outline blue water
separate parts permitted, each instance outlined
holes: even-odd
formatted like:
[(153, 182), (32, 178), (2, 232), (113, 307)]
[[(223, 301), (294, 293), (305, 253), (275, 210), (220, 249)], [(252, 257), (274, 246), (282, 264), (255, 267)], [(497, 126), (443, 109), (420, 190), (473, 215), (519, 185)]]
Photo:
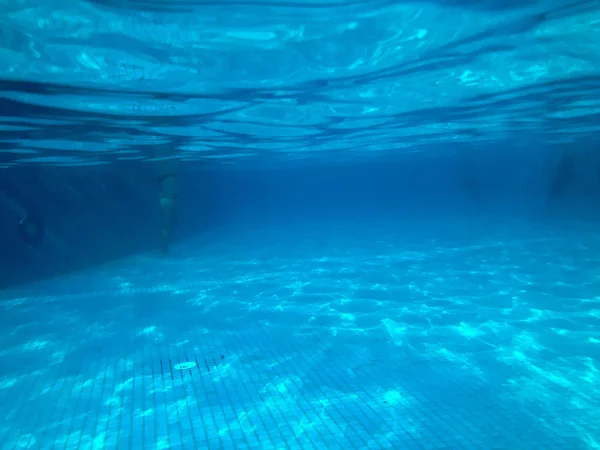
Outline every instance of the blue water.
[(598, 1), (540, 1), (513, 2), (489, 1), (396, 2), (384, 1), (218, 1), (43, 2), (28, 0), (2, 6), (3, 38), (1, 63), (3, 128), (3, 165), (24, 164), (83, 165), (161, 157), (150, 147), (175, 141), (182, 160), (226, 160), (229, 164), (270, 163), (310, 158), (349, 159), (419, 151), (446, 152), (448, 143), (473, 147), (487, 142), (509, 142), (524, 149), (534, 140), (538, 144), (554, 145), (594, 138), (598, 122)]
[[(0, 413), (5, 419), (0, 429), (4, 448), (414, 448), (414, 449), (597, 449), (599, 419), (598, 362), (600, 357), (597, 264), (581, 257), (569, 245), (577, 239), (582, 245), (598, 248), (598, 238), (593, 233), (577, 237), (548, 228), (527, 231), (518, 222), (489, 232), (487, 238), (457, 239), (457, 236), (439, 233), (435, 243), (421, 233), (378, 229), (377, 236), (353, 228), (320, 234), (327, 242), (326, 247), (311, 239), (256, 232), (215, 240), (212, 245), (184, 241), (172, 250), (176, 255), (168, 261), (145, 255), (91, 271), (5, 292), (1, 322), (10, 331), (2, 335)], [(191, 361), (191, 370), (172, 368)], [(467, 231), (482, 237), (476, 226)]]
[[(588, 450), (600, 448), (600, 357), (599, 236), (600, 160), (597, 143), (600, 88), (600, 2), (594, 1), (234, 1), (22, 1), (0, 5), (0, 208), (19, 210), (11, 195), (40, 211), (49, 228), (42, 245), (0, 251), (0, 277), (9, 278), (11, 261), (31, 261), (51, 274), (56, 248), (83, 262), (95, 248), (126, 246), (118, 229), (129, 229), (147, 247), (120, 259), (27, 284), (10, 283), (0, 294), (0, 449), (420, 449)], [(160, 221), (144, 205), (156, 202), (156, 182), (143, 183), (157, 167), (175, 167), (180, 184), (180, 216), (169, 255), (159, 255), (152, 239)], [(112, 172), (132, 176), (124, 182), (86, 190), (86, 182)], [(11, 229), (8, 213), (0, 224), (0, 234)]]

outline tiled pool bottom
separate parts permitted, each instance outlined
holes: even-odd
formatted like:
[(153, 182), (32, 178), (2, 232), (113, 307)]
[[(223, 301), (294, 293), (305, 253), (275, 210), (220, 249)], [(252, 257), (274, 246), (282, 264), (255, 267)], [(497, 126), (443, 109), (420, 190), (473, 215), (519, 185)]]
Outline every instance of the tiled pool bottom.
[[(149, 327), (137, 339), (115, 336), (101, 337), (102, 327), (90, 330), (92, 346), (76, 342), (62, 349), (38, 337), (28, 344), (46, 353), (33, 373), (23, 370), (22, 376), (2, 379), (0, 411), (5, 419), (0, 430), (1, 448), (66, 449), (191, 449), (199, 448), (322, 449), (376, 448), (411, 449), (574, 449), (593, 448), (582, 441), (577, 429), (598, 434), (600, 423), (584, 423), (595, 415), (592, 405), (599, 405), (597, 391), (579, 392), (547, 378), (545, 386), (530, 385), (545, 380), (498, 363), (494, 352), (464, 352), (460, 359), (417, 357), (368, 332), (355, 336), (327, 336), (307, 330), (307, 335), (266, 323), (249, 325), (243, 331), (217, 333), (200, 328), (182, 330), (180, 338), (168, 344), (157, 329)], [(33, 370), (36, 350), (30, 347), (28, 356), (20, 361), (1, 359), (2, 367), (16, 365)], [(587, 402), (573, 405), (576, 399)]]
[[(173, 345), (158, 344), (143, 348), (122, 358), (112, 358), (108, 346), (100, 351), (89, 349), (70, 362), (33, 374), (2, 389), (2, 414), (7, 417), (1, 430), (3, 448), (66, 449), (192, 449), (199, 448), (346, 449), (350, 448), (437, 449), (570, 449), (586, 448), (570, 426), (577, 418), (569, 408), (561, 407), (561, 399), (519, 399), (493, 376), (496, 369), (489, 355), (476, 355), (484, 369), (470, 370), (459, 363), (385, 355), (391, 350), (385, 344), (367, 336), (346, 342), (342, 339), (290, 338), (289, 333), (265, 325), (249, 332), (218, 336), (198, 330)], [(385, 347), (386, 351), (362, 348), (366, 345)], [(112, 349), (116, 355), (123, 352), (119, 347)], [(565, 396), (567, 392), (552, 392), (556, 396)], [(549, 400), (557, 409), (548, 409)], [(587, 424), (588, 430), (600, 424)]]
[[(599, 286), (596, 265), (585, 259), (595, 252), (565, 238), (499, 240), (497, 236), (488, 242), (464, 244), (393, 245), (384, 237), (339, 245), (340, 251), (313, 248), (286, 258), (270, 256), (267, 246), (259, 246), (262, 253), (253, 255), (251, 250), (193, 251), (164, 260), (145, 258), (45, 283), (22, 292), (5, 295), (0, 305), (0, 449), (14, 449), (450, 449), (571, 450), (600, 448), (600, 339)], [(222, 260), (197, 257), (193, 254), (222, 254)]]

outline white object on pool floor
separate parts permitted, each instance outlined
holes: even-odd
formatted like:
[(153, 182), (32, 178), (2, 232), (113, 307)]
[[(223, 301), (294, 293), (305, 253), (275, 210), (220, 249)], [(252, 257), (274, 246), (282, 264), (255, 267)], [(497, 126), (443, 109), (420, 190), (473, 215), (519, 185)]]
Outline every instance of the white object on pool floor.
[(186, 370), (191, 369), (197, 366), (198, 365), (194, 362), (182, 362), (184, 363), (177, 364), (172, 367), (176, 370)]

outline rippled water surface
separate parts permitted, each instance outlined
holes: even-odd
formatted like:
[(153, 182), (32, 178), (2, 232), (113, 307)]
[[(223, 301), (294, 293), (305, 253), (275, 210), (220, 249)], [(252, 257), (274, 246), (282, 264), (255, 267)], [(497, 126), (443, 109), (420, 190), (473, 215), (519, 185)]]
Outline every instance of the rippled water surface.
[(523, 142), (523, 137), (534, 135), (538, 141), (552, 145), (588, 139), (598, 130), (600, 99), (600, 3), (596, 1), (432, 1), (412, 2), (331, 0), (327, 1), (95, 1), (19, 0), (1, 5), (0, 110), (0, 165), (42, 163), (74, 165), (155, 158), (149, 148), (159, 143), (175, 143), (184, 160), (224, 159), (228, 162), (308, 158), (353, 157), (381, 152), (440, 152), (450, 144), (478, 145), (492, 141)]

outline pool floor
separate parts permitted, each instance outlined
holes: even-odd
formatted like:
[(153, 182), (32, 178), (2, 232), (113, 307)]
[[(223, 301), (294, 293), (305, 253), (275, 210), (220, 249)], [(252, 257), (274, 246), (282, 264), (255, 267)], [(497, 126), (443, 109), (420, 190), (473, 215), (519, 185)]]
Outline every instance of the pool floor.
[(227, 241), (180, 244), (169, 257), (141, 256), (90, 271), (4, 292), (0, 304), (0, 449), (528, 449), (600, 449), (600, 258), (600, 240), (593, 233), (559, 230), (516, 231), (512, 229), (487, 235), (468, 234), (436, 239), (416, 234), (338, 232), (323, 239), (278, 237), (268, 233)]

